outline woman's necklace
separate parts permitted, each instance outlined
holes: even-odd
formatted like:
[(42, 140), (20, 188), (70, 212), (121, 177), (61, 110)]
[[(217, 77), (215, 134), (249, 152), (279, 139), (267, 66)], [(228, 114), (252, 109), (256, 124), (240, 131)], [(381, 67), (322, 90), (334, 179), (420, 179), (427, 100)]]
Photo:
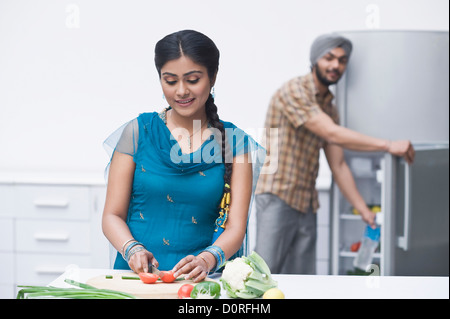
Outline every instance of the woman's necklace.
[[(196, 130), (190, 135), (188, 139), (188, 143), (189, 151), (192, 151), (192, 144), (191, 140), (194, 135), (203, 129), (208, 122), (209, 121), (204, 121), (204, 122), (201, 126), (201, 127)], [(173, 118), (172, 113), (170, 113), (170, 116), (174, 125), (177, 127), (179, 127), (183, 128), (182, 126), (178, 125), (174, 119)], [(166, 126), (167, 124), (167, 109), (166, 112), (166, 117), (165, 115), (166, 121)]]

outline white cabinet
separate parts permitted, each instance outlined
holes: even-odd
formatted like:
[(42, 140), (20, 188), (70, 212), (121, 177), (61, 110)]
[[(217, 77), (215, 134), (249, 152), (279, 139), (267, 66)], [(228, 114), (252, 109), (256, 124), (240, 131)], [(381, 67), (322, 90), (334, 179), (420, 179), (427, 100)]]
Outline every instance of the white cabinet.
[(45, 253), (41, 254), (29, 253), (16, 253), (16, 285), (46, 285), (53, 280), (58, 277), (71, 267), (88, 268), (96, 268), (91, 265), (90, 256), (88, 255), (60, 254), (55, 254)]
[(5, 218), (0, 216), (0, 275), (0, 298), (9, 298), (14, 291), (14, 253), (13, 255), (14, 248), (13, 239), (14, 223), (12, 218)]
[(16, 179), (10, 175), (8, 180), (2, 179), (0, 174), (0, 271), (0, 298), (14, 298), (18, 290), (17, 285), (46, 285), (71, 267), (90, 268), (109, 268), (109, 244), (101, 229), (101, 219), (106, 192), (106, 187), (101, 179), (97, 180), (90, 179), (86, 182), (79, 178), (67, 178), (55, 180), (51, 180), (44, 178), (20, 178)]
[(65, 221), (43, 220), (17, 220), (16, 225), (16, 251), (28, 253), (62, 253), (85, 254), (89, 253), (91, 248), (90, 231), (90, 224), (84, 221)]
[(19, 200), (15, 203), (16, 213), (16, 217), (22, 218), (27, 218), (77, 220), (88, 220), (90, 216), (89, 187), (85, 186), (51, 185), (21, 185), (15, 188), (15, 197)]
[(2, 185), (0, 182), (0, 217), (5, 216), (10, 216), (12, 215), (13, 205), (12, 196), (13, 198), (13, 189), (7, 185)]

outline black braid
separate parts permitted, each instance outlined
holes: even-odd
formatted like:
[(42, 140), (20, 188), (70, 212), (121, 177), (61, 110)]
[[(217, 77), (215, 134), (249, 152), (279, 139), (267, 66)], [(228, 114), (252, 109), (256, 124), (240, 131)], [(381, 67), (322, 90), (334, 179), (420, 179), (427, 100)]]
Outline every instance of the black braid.
[[(217, 111), (217, 107), (214, 102), (214, 99), (211, 94), (210, 94), (205, 104), (205, 109), (208, 120), (211, 126), (220, 130), (222, 139), (221, 143), (222, 149), (222, 157), (225, 167), (224, 180), (225, 184), (231, 185), (232, 161), (232, 155), (230, 145), (226, 136), (224, 126), (222, 122), (220, 122), (219, 117)], [(224, 194), (230, 192), (230, 188), (224, 187)]]

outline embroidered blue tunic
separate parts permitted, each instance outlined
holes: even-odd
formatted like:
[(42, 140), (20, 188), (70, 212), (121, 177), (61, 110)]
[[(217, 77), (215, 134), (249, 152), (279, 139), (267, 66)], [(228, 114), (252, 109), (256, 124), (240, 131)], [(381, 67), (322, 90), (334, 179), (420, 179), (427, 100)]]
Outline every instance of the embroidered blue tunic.
[[(159, 264), (161, 270), (171, 270), (181, 259), (190, 254), (196, 255), (211, 244), (224, 186), (224, 167), (220, 146), (212, 134), (195, 152), (188, 154), (182, 153), (178, 143), (164, 122), (160, 114), (154, 112), (142, 114), (119, 131), (122, 137), (134, 130), (128, 137), (133, 139), (132, 151), (122, 150), (118, 147), (114, 147), (115, 151), (126, 153), (132, 156), (136, 165), (127, 219), (128, 226), (134, 238), (145, 245), (146, 249), (153, 253)], [(246, 153), (254, 149), (264, 150), (249, 136), (230, 122), (223, 122), (227, 136), (233, 151), (233, 156)], [(114, 269), (131, 269), (118, 251), (114, 265)], [(257, 175), (253, 177), (256, 185)], [(119, 132), (116, 132), (116, 141)], [(258, 175), (259, 171), (253, 173)]]

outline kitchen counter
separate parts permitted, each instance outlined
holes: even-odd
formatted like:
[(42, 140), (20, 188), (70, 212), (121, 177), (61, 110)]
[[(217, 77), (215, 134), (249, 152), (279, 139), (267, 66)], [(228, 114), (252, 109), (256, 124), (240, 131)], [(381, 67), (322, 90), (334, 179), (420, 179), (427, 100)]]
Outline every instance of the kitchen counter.
[[(278, 287), (284, 292), (286, 299), (449, 299), (449, 277), (420, 277), (416, 276), (412, 277), (394, 276), (341, 276), (319, 275), (295, 275), (273, 274), (273, 278), (278, 282)], [(81, 282), (85, 282), (90, 278), (101, 275), (120, 273), (124, 270), (98, 269), (86, 269), (75, 267), (70, 267), (60, 276), (49, 284), (50, 286), (63, 287), (74, 287), (64, 282), (66, 278)], [(212, 279), (219, 280), (220, 276), (214, 275)], [(226, 292), (221, 298), (227, 299)]]

